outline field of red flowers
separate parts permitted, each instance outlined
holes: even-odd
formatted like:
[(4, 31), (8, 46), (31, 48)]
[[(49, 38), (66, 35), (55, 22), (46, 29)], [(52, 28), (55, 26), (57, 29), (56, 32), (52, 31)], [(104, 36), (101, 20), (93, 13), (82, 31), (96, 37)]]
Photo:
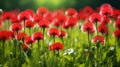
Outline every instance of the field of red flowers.
[(109, 4), (103, 4), (95, 10), (94, 10), (89, 6), (84, 7), (86, 8), (81, 9), (78, 11), (73, 8), (63, 9), (58, 10), (54, 11), (51, 11), (44, 7), (41, 7), (34, 11), (30, 9), (27, 9), (23, 11), (16, 10), (10, 11), (1, 11), (0, 16), (0, 67), (119, 67), (120, 65), (120, 10), (113, 7)]

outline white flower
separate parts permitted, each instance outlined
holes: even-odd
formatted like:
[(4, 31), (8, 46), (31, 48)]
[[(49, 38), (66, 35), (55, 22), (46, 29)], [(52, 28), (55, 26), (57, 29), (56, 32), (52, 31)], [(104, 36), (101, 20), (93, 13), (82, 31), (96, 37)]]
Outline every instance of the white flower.
[(74, 49), (72, 48), (65, 50), (64, 54), (62, 55), (67, 55), (65, 54), (71, 55), (69, 54), (74, 53)]

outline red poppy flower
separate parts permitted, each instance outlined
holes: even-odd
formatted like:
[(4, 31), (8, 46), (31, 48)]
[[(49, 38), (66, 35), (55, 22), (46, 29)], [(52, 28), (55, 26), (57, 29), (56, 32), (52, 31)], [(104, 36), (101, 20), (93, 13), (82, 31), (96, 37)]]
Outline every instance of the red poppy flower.
[(66, 22), (62, 24), (62, 27), (66, 29), (70, 28), (70, 24), (67, 22)]
[(15, 33), (13, 31), (9, 31), (10, 37), (10, 38), (14, 38), (15, 37)]
[(58, 36), (60, 33), (59, 29), (55, 28), (50, 28), (48, 32), (48, 35), (53, 36)]
[(11, 12), (3, 12), (1, 16), (3, 21), (10, 19), (15, 15)]
[(113, 12), (113, 10), (110, 4), (103, 4), (100, 8), (100, 14), (103, 15), (108, 16), (112, 16)]
[(48, 28), (50, 25), (49, 21), (45, 19), (42, 19), (39, 23), (39, 27), (44, 28)]
[(34, 22), (33, 24), (32, 20), (28, 19), (30, 20), (26, 20), (25, 23), (25, 27), (30, 28), (32, 28), (34, 26)]
[(22, 44), (22, 47), (24, 51), (26, 51), (30, 48), (29, 45), (25, 44)]
[(119, 18), (120, 14), (120, 10), (114, 9), (113, 12), (113, 17), (115, 20)]
[(115, 27), (120, 29), (120, 19), (119, 19), (115, 21), (114, 25)]
[(89, 21), (93, 23), (100, 22), (102, 19), (101, 15), (98, 13), (94, 13), (89, 17)]
[(109, 24), (110, 22), (110, 18), (105, 16), (102, 16), (102, 18), (101, 23), (104, 24)]
[(65, 13), (67, 15), (65, 16), (73, 17), (77, 18), (78, 13), (77, 12), (75, 9), (71, 8), (70, 8), (68, 9), (67, 9)]
[(27, 35), (26, 33), (22, 32), (21, 32), (17, 34), (17, 40), (24, 40)]
[(67, 17), (63, 15), (59, 15), (59, 17), (58, 15), (56, 19), (58, 20), (58, 23), (59, 21), (61, 25), (67, 21)]
[(72, 17), (67, 19), (69, 20), (67, 21), (71, 28), (72, 27), (73, 27), (77, 25), (77, 18), (74, 18)]
[(54, 50), (52, 51), (58, 50), (62, 50), (64, 47), (62, 43), (58, 42), (57, 42), (53, 44), (52, 43), (49, 47), (49, 50)]
[(99, 35), (95, 36), (93, 39), (93, 43), (98, 43), (96, 42), (104, 43), (104, 41), (105, 41), (103, 36)]
[(120, 38), (120, 29), (116, 30), (114, 32), (114, 37), (119, 38)]
[(42, 16), (45, 17), (47, 15), (48, 11), (48, 9), (44, 7), (41, 7), (37, 9), (37, 14)]
[(101, 32), (103, 34), (107, 34), (108, 33), (107, 26), (104, 24), (100, 24), (98, 27), (98, 32)]
[(90, 22), (87, 22), (83, 24), (81, 28), (81, 29), (83, 32), (94, 33), (95, 32), (95, 28), (94, 24)]
[(30, 19), (32, 18), (30, 17), (32, 17), (30, 13), (26, 11), (22, 11), (24, 12), (19, 13), (18, 18), (19, 21), (24, 21)]
[(43, 40), (44, 38), (43, 34), (40, 32), (35, 32), (33, 35), (33, 40)]
[(53, 20), (53, 17), (51, 12), (48, 12), (46, 16), (45, 15), (45, 19), (46, 19), (50, 22), (54, 21)]
[(33, 18), (34, 15), (34, 11), (31, 9), (26, 9), (25, 11), (29, 12)]
[(31, 36), (27, 36), (25, 39), (25, 43), (27, 44), (31, 44), (35, 42), (32, 38)]
[(17, 31), (22, 30), (22, 25), (19, 23), (15, 23), (13, 25), (12, 23), (10, 30), (11, 28), (11, 31), (15, 32), (19, 32)]
[(85, 20), (89, 17), (86, 13), (81, 11), (80, 13), (79, 11), (78, 18), (81, 20)]
[(57, 27), (61, 25), (61, 23), (56, 19), (54, 19), (52, 23), (52, 25)]
[(9, 31), (5, 30), (1, 30), (3, 31), (0, 31), (0, 40), (9, 40), (10, 39), (10, 35)]
[(38, 15), (34, 15), (33, 18), (33, 22), (41, 22), (39, 21), (43, 19), (43, 17), (39, 15)]
[(20, 23), (22, 21), (19, 21), (17, 16), (13, 16), (11, 19), (11, 23), (13, 24), (14, 23)]
[(61, 30), (59, 36), (57, 37), (63, 37), (67, 36), (67, 33), (63, 30)]
[(84, 7), (81, 11), (85, 13), (87, 13), (87, 15), (90, 15), (95, 12), (94, 11), (90, 6), (85, 6), (87, 7)]

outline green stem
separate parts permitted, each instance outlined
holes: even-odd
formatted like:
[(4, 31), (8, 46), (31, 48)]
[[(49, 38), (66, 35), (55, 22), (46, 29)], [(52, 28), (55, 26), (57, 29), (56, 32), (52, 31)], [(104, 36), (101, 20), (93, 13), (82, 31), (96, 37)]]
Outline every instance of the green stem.
[(98, 31), (97, 26), (98, 26), (97, 22), (95, 23), (97, 34), (98, 36)]
[(3, 52), (3, 60), (4, 62), (5, 54), (5, 40), (2, 41), (3, 46), (2, 44)]

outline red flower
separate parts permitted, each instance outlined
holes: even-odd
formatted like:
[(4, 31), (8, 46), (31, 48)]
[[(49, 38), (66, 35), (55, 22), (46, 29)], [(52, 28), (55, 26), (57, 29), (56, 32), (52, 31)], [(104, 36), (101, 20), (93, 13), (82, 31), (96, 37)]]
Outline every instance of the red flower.
[(108, 16), (112, 16), (113, 12), (113, 10), (110, 4), (103, 4), (100, 9), (100, 14), (103, 15)]
[(26, 20), (25, 23), (25, 27), (30, 28), (32, 28), (34, 26), (34, 22), (33, 24), (32, 20), (28, 19), (30, 20)]
[(55, 43), (50, 45), (49, 48), (49, 49), (54, 51), (57, 50), (62, 50), (64, 48), (63, 44), (59, 43), (61, 42), (57, 42)]
[(22, 47), (24, 51), (26, 51), (30, 48), (29, 45), (25, 44), (22, 44)]
[(104, 24), (109, 24), (110, 22), (110, 18), (105, 16), (102, 16), (102, 18), (101, 23)]
[(115, 20), (119, 18), (120, 14), (120, 10), (114, 9), (113, 12), (113, 17)]
[(71, 8), (67, 9), (65, 13), (66, 13), (66, 15), (70, 17), (75, 17), (76, 19), (78, 14), (77, 11), (75, 9)]
[(74, 18), (72, 17), (67, 19), (69, 20), (67, 21), (71, 28), (72, 27), (73, 27), (77, 25), (77, 18)]
[(107, 34), (108, 33), (107, 26), (104, 24), (100, 24), (98, 27), (98, 31), (102, 33), (103, 34)]
[(44, 28), (48, 28), (50, 25), (49, 21), (45, 19), (42, 19), (39, 23), (39, 27)]
[(35, 15), (34, 17), (33, 15), (33, 22), (41, 22), (39, 21), (43, 19), (43, 17), (39, 15)]
[(58, 15), (56, 19), (58, 20), (58, 23), (59, 21), (61, 25), (67, 21), (67, 17), (63, 15), (59, 15), (59, 17)]
[(116, 20), (114, 24), (116, 28), (119, 28), (120, 30), (120, 19), (119, 19), (117, 20)]
[(43, 40), (44, 38), (43, 34), (40, 32), (35, 32), (33, 35), (33, 40)]
[(18, 18), (19, 21), (24, 21), (30, 19), (32, 18), (30, 17), (32, 17), (30, 13), (26, 11), (22, 11), (24, 12), (19, 13)]
[(50, 28), (48, 32), (49, 35), (52, 36), (58, 36), (60, 33), (59, 29), (55, 28)]
[(61, 30), (59, 36), (57, 37), (63, 37), (67, 36), (67, 33), (63, 30)]
[(10, 37), (10, 38), (14, 38), (15, 37), (15, 33), (13, 31), (9, 31)]
[(25, 39), (25, 43), (27, 44), (31, 44), (35, 42), (32, 38), (31, 36), (27, 36)]
[(17, 34), (17, 40), (24, 40), (27, 35), (26, 33), (22, 32), (21, 32)]
[(42, 16), (45, 17), (47, 15), (48, 11), (48, 9), (44, 7), (41, 7), (37, 9), (37, 14)]
[(12, 12), (3, 12), (1, 17), (2, 17), (3, 22), (4, 21), (12, 18), (14, 15)]
[(61, 25), (61, 23), (56, 19), (54, 19), (52, 23), (53, 26), (57, 26), (57, 27)]
[(120, 38), (120, 29), (116, 30), (114, 32), (114, 37), (119, 38)]
[(11, 23), (13, 24), (14, 23), (20, 23), (22, 21), (19, 21), (17, 16), (13, 16), (11, 19)]
[(89, 22), (87, 22), (83, 24), (81, 28), (81, 29), (83, 32), (94, 33), (95, 32), (95, 28), (93, 23)]
[(34, 16), (34, 11), (31, 9), (26, 9), (25, 11), (29, 12), (32, 17)]
[(101, 15), (98, 13), (94, 13), (89, 17), (89, 21), (93, 23), (100, 22), (102, 19)]
[(104, 43), (104, 41), (105, 41), (103, 36), (99, 35), (95, 36), (93, 39), (93, 43), (98, 43), (96, 42)]
[(19, 32), (17, 31), (22, 30), (22, 25), (19, 23), (15, 23), (13, 25), (12, 23), (10, 30), (11, 28), (11, 31), (15, 32)]
[(45, 16), (45, 20), (46, 19), (50, 22), (54, 21), (53, 20), (53, 17), (51, 12), (47, 12), (49, 13)]
[(66, 29), (70, 28), (70, 24), (67, 22), (66, 22), (62, 24), (62, 27)]
[(1, 30), (3, 31), (0, 31), (0, 40), (9, 40), (10, 39), (10, 35), (9, 31), (5, 30)]

